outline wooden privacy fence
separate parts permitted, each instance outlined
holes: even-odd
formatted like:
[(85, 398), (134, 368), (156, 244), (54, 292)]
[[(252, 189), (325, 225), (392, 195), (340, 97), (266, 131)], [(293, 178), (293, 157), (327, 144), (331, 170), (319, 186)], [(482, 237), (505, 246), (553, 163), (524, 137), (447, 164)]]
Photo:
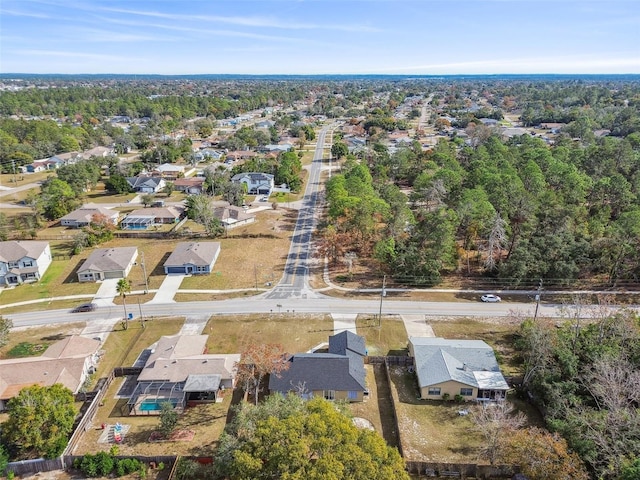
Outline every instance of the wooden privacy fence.
[(413, 357), (407, 356), (367, 356), (363, 358), (365, 364), (381, 364), (385, 363), (390, 365), (412, 366), (414, 363)]
[(7, 463), (6, 472), (13, 472), (16, 476), (31, 475), (40, 472), (57, 470), (61, 470), (65, 468), (63, 456), (52, 459), (43, 459), (43, 458), (13, 462)]
[(410, 474), (429, 477), (442, 478), (454, 478), (487, 479), (512, 478), (520, 470), (517, 466), (509, 465), (488, 465), (426, 462), (414, 461), (405, 461), (407, 470)]

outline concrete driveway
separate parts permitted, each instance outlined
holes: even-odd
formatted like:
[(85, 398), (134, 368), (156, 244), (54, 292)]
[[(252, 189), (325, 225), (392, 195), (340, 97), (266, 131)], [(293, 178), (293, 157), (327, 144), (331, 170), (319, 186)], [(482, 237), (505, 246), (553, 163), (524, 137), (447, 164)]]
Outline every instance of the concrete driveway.
[(185, 277), (183, 274), (172, 274), (166, 276), (162, 284), (152, 300), (146, 303), (149, 304), (176, 303), (173, 299), (182, 282)]
[(117, 284), (120, 279), (108, 279), (102, 281), (98, 291), (95, 295), (93, 301), (95, 303), (100, 307), (105, 306), (114, 306), (113, 300), (118, 294), (116, 288)]
[(435, 337), (432, 327), (426, 323), (425, 315), (412, 315), (402, 314), (401, 317), (404, 323), (405, 327), (408, 337)]

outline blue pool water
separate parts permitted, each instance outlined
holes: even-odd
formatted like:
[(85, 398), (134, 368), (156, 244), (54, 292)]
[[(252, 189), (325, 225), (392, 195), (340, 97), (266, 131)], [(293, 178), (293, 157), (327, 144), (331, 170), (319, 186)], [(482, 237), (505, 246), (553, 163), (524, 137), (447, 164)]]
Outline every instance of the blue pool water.
[[(144, 411), (157, 411), (161, 410), (160, 402), (145, 402), (140, 404), (139, 409), (139, 410)], [(176, 404), (177, 403), (171, 402), (174, 408), (175, 408)]]

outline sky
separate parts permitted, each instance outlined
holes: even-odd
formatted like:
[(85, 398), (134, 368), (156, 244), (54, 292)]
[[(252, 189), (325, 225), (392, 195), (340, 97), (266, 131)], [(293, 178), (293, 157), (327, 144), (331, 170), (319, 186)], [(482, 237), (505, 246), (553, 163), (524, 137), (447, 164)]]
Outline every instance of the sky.
[(640, 0), (215, 0), (0, 0), (0, 73), (127, 74), (400, 74), (407, 75), (506, 74), (581, 74), (640, 73)]

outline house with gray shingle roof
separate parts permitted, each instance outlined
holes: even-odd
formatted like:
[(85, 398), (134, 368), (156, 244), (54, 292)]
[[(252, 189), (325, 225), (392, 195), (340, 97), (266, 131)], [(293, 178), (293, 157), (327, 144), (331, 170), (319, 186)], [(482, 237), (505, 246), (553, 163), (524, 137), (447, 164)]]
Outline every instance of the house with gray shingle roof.
[(492, 348), (482, 340), (453, 340), (441, 338), (410, 337), (409, 342), (410, 355), (414, 358), (415, 367), (421, 399), (442, 399), (446, 393), (451, 399), (458, 395), (468, 400), (491, 400), (504, 398), (509, 387), (501, 372)]
[(288, 368), (275, 375), (271, 375), (269, 381), (269, 392), (279, 392), (285, 394), (289, 392), (294, 392), (305, 398), (320, 396), (330, 400), (347, 400), (353, 402), (362, 401), (367, 388), (366, 383), (366, 371), (364, 367), (364, 358), (366, 351), (363, 338), (351, 332), (345, 331), (329, 338), (329, 353), (308, 353), (291, 355), (288, 359)]
[(157, 176), (146, 176), (140, 175), (135, 177), (129, 177), (126, 179), (129, 184), (134, 191), (140, 193), (156, 193), (163, 189), (166, 184), (165, 180), (161, 177)]
[(138, 255), (138, 251), (136, 247), (119, 247), (117, 248), (104, 248), (98, 249), (91, 253), (78, 270), (77, 273), (79, 282), (90, 282), (108, 279), (113, 279), (126, 278), (134, 264)]
[(164, 268), (165, 274), (210, 274), (220, 252), (220, 242), (184, 242), (178, 244), (164, 264)]
[(40, 241), (5, 241), (0, 243), (0, 285), (18, 285), (27, 282), (34, 282), (40, 279), (52, 262), (51, 250), (48, 242)]

